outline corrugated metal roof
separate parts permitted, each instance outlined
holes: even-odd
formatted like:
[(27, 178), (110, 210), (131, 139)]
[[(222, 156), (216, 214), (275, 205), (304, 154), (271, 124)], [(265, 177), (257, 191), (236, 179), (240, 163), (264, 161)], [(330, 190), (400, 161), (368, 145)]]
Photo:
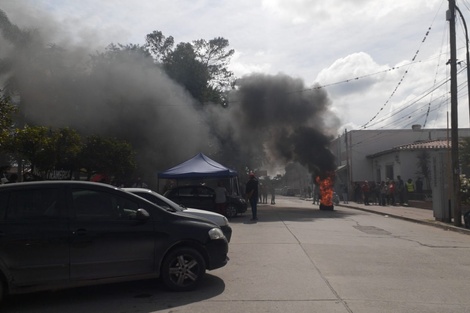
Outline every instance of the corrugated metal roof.
[(383, 151), (367, 156), (368, 158), (372, 158), (391, 153), (398, 151), (415, 150), (428, 150), (451, 149), (451, 142), (446, 139), (441, 139), (437, 140), (419, 141), (408, 144), (397, 146), (392, 148), (388, 150)]

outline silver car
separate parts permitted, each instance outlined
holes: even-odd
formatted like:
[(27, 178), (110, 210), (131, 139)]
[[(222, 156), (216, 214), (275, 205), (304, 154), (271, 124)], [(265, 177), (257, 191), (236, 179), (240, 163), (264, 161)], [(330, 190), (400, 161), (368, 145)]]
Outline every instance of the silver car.
[(174, 210), (191, 214), (200, 217), (204, 218), (212, 222), (220, 227), (228, 241), (230, 242), (232, 231), (227, 218), (220, 214), (214, 212), (192, 208), (188, 208), (176, 203), (160, 194), (152, 190), (144, 188), (121, 188), (128, 192), (130, 192), (139, 196), (147, 200), (160, 206), (161, 207)]

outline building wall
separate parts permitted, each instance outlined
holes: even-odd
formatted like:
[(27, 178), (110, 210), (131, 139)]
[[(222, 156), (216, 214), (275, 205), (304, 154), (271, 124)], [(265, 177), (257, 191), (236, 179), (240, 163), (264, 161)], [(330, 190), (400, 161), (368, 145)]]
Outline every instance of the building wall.
[[(336, 162), (338, 166), (346, 165), (349, 157), (349, 167), (348, 174), (351, 182), (369, 180), (376, 180), (377, 172), (377, 167), (373, 161), (368, 156), (389, 150), (395, 147), (419, 141), (435, 140), (448, 138), (450, 131), (446, 129), (402, 129), (398, 130), (354, 130), (343, 134), (331, 142), (331, 150), (336, 158)], [(404, 178), (415, 172), (416, 164), (413, 165), (413, 160), (417, 158), (399, 154), (400, 162), (403, 162), (403, 158), (411, 158), (411, 163), (405, 162), (403, 166), (394, 159), (396, 155), (391, 155), (384, 158), (381, 162), (382, 166), (386, 163), (393, 166), (394, 172), (394, 176), (400, 175)], [(466, 137), (470, 136), (470, 129), (459, 129), (459, 137)], [(379, 168), (383, 171), (385, 168)]]

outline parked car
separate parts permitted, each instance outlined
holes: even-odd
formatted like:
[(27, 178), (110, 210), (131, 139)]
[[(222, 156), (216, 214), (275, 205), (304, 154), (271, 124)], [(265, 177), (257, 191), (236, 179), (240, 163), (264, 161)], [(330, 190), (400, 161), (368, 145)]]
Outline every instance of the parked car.
[(188, 214), (162, 208), (138, 196), (106, 184), (78, 181), (43, 181), (0, 185), (0, 294), (14, 294), (95, 284), (150, 278), (160, 278), (169, 289), (179, 291), (193, 290), (198, 284), (206, 271), (226, 266), (228, 259), (228, 242), (221, 229), (210, 221)]
[(219, 226), (223, 232), (229, 243), (232, 235), (232, 230), (226, 217), (220, 214), (213, 212), (192, 208), (188, 208), (180, 204), (178, 204), (158, 193), (152, 190), (144, 188), (121, 188), (124, 190), (130, 192), (146, 199), (164, 208), (176, 211), (192, 214), (209, 220)]
[[(188, 185), (186, 186), (177, 186), (165, 192), (164, 196), (177, 203), (189, 207), (216, 212), (217, 212), (215, 202), (215, 192), (213, 188), (203, 185)], [(227, 205), (226, 216), (230, 218), (247, 211), (247, 202), (241, 196), (235, 195), (227, 195)]]

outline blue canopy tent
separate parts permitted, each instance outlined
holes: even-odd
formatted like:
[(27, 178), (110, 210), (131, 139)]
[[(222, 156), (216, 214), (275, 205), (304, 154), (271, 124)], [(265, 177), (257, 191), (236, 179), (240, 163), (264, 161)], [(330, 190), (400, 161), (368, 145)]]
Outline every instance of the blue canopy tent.
[(238, 173), (235, 171), (226, 167), (211, 159), (202, 153), (199, 153), (192, 158), (161, 173), (158, 173), (158, 179), (168, 179), (177, 181), (180, 180), (210, 179), (225, 178), (230, 179), (230, 183), (232, 191), (236, 191), (239, 195), (238, 180)]

